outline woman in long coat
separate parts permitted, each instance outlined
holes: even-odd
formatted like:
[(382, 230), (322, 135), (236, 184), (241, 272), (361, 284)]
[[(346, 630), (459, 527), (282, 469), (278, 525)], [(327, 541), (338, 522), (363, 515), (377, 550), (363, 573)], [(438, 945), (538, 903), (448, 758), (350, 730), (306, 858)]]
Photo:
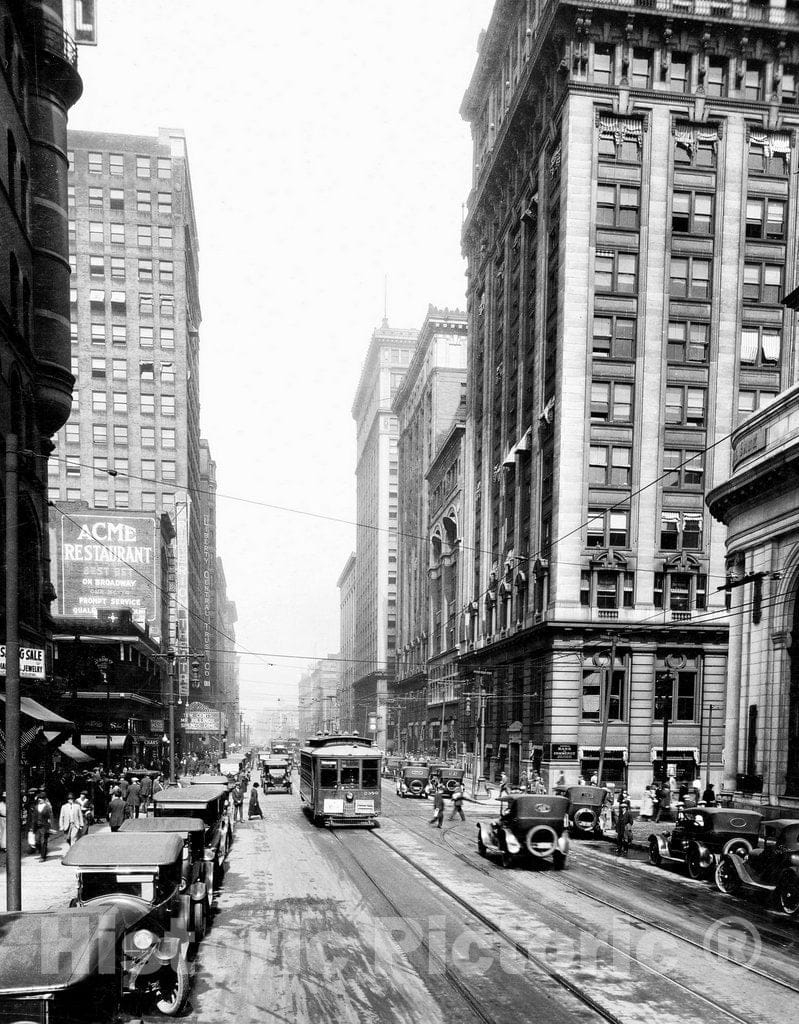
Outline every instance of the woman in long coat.
[(248, 820), (256, 816), (263, 819), (263, 815), (258, 800), (258, 793), (259, 785), (256, 781), (253, 785), (250, 793), (248, 809)]

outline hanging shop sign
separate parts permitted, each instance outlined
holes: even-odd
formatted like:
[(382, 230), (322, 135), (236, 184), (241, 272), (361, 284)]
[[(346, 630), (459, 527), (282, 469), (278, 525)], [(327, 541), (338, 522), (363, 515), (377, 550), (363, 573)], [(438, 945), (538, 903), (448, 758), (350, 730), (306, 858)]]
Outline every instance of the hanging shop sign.
[[(19, 647), (19, 671), (20, 677), (25, 678), (45, 679), (45, 651), (39, 648), (31, 647)], [(6, 676), (6, 645), (0, 645), (0, 676)]]

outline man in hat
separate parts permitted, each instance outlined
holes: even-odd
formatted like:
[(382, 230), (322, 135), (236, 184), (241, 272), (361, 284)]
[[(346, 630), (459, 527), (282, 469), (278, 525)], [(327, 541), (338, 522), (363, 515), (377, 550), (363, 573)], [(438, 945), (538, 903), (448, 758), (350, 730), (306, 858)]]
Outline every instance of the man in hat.
[(633, 819), (629, 800), (622, 800), (620, 803), (619, 812), (616, 823), (617, 847), (616, 853), (620, 856), (626, 857), (633, 838)]
[(140, 813), (141, 797), (141, 792), (138, 779), (133, 777), (127, 791), (127, 795), (125, 799), (127, 810), (127, 816), (130, 818), (138, 818)]
[(73, 793), (67, 794), (67, 801), (61, 808), (59, 820), (59, 828), (65, 835), (70, 846), (78, 839), (84, 826), (83, 814), (79, 804), (75, 803), (75, 798)]
[(44, 789), (38, 791), (32, 812), (31, 828), (36, 838), (36, 847), (39, 853), (41, 862), (47, 860), (50, 830), (53, 822), (53, 809)]
[(149, 802), (152, 794), (153, 784), (153, 780), (149, 774), (145, 774), (142, 779), (140, 786), (141, 804), (141, 812), (147, 817)]
[(125, 803), (122, 798), (121, 791), (117, 785), (113, 789), (108, 805), (108, 820), (111, 832), (118, 832), (125, 818)]

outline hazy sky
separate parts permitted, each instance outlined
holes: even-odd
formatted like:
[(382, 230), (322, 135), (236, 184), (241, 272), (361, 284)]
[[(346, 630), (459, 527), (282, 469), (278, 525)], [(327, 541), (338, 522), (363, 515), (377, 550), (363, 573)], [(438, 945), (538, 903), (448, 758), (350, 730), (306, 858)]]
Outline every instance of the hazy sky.
[(99, 5), (99, 46), (79, 51), (85, 94), (70, 115), (71, 128), (156, 135), (159, 125), (186, 130), (200, 244), (202, 430), (218, 466), (217, 547), (225, 566), (230, 596), (237, 604), (244, 709), (296, 702), (296, 681), (309, 660), (339, 650), (339, 610), (336, 580), (355, 542), (355, 432), (350, 408), (370, 336), (382, 317), (386, 276), (390, 326), (420, 328), (428, 304), (464, 308), (465, 278), (460, 252), (461, 211), (470, 187), (470, 129), (457, 112), (475, 63), (477, 36), (489, 19), (494, 0), (214, 0), (103, 0)]

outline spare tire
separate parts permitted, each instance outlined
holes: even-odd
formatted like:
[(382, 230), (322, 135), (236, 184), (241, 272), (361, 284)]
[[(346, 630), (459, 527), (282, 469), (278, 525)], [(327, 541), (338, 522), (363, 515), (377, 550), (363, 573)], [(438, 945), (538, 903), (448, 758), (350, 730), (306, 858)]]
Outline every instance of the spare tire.
[(558, 836), (554, 828), (545, 824), (539, 824), (530, 828), (525, 837), (525, 845), (528, 851), (532, 856), (542, 858), (551, 855), (557, 847)]
[(445, 785), (446, 790), (450, 793), (454, 792), (459, 786), (459, 781), (453, 778), (446, 780)]
[(596, 812), (588, 807), (584, 807), (577, 810), (573, 817), (574, 824), (578, 830), (587, 832), (592, 831), (597, 827), (598, 820)]
[(419, 780), (413, 780), (409, 783), (408, 787), (411, 793), (415, 796), (421, 795), (423, 787), (423, 783)]

